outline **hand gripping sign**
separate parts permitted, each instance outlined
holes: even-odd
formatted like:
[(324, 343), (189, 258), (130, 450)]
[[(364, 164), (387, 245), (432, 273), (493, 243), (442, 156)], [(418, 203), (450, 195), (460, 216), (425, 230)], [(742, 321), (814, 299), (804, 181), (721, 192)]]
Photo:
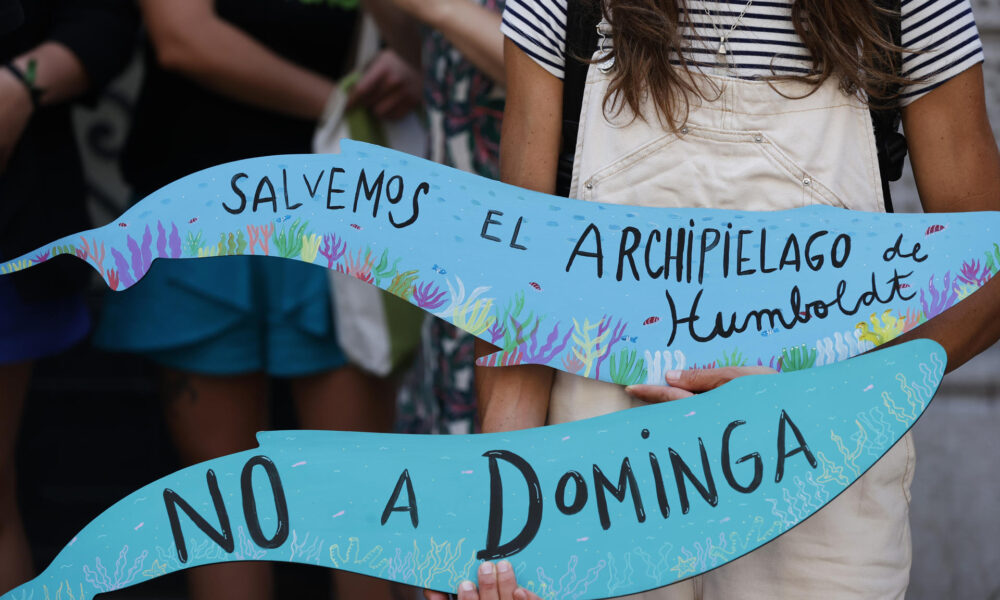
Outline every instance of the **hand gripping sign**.
[(374, 146), (345, 142), (342, 154), (266, 157), (214, 167), (179, 180), (146, 198), (110, 225), (65, 238), (0, 266), (3, 273), (27, 268), (63, 253), (85, 259), (114, 290), (133, 286), (156, 260), (247, 254), (302, 260), (352, 275), (395, 294), (503, 349), (483, 361), (486, 365), (543, 364), (591, 378), (623, 384), (662, 381), (663, 369), (750, 364), (773, 365), (785, 374), (747, 378), (690, 400), (513, 434), (437, 437), (311, 432), (262, 433), (260, 448), (185, 469), (128, 496), (85, 528), (40, 577), (3, 597), (21, 599), (71, 589), (76, 597), (94, 595), (189, 566), (231, 560), (281, 560), (319, 564), (447, 591), (473, 574), (477, 560), (510, 557), (525, 585), (546, 598), (603, 598), (635, 593), (697, 575), (755, 549), (812, 514), (863, 474), (920, 416), (944, 373), (944, 351), (931, 341), (918, 341), (832, 365), (888, 341), (967, 297), (996, 274), (1000, 261), (998, 214), (880, 215), (816, 207), (769, 213), (687, 209), (669, 210), (579, 202), (518, 189)]
[(188, 259), (242, 254), (276, 256), (321, 265), (367, 281), (503, 349), (481, 361), (488, 365), (542, 364), (580, 375), (620, 384), (663, 383), (663, 370), (758, 363), (789, 371), (832, 363), (878, 346), (946, 310), (982, 286), (1000, 270), (1000, 212), (915, 215), (861, 213), (820, 206), (768, 213), (696, 209), (659, 209), (589, 203), (527, 191), (376, 146), (346, 140), (341, 154), (262, 157), (221, 165), (187, 176), (150, 195), (108, 226), (66, 237), (0, 266), (2, 273), (27, 268), (68, 252), (88, 261), (116, 291), (134, 285), (157, 259)]
[(2, 596), (2, 600), (73, 597), (79, 600), (193, 566), (226, 561), (265, 560), (321, 565), (449, 592), (465, 579), (474, 579), (478, 561), (507, 557), (513, 563), (520, 584), (545, 598), (609, 598), (656, 588), (711, 570), (774, 539), (828, 503), (875, 463), (912, 425), (929, 403), (944, 371), (944, 350), (933, 341), (919, 340), (832, 365), (789, 374), (744, 377), (714, 391), (675, 402), (643, 407), (582, 421), (510, 433), (440, 436), (305, 431), (259, 433), (259, 448), (194, 465), (159, 480), (122, 499), (81, 530), (38, 578)]

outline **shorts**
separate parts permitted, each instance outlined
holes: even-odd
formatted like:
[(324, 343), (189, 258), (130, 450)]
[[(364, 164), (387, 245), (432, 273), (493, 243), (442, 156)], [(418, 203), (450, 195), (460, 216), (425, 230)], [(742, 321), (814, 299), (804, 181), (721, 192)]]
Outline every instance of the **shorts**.
[(232, 256), (196, 259), (155, 260), (146, 276), (129, 289), (109, 294), (95, 336), (95, 344), (105, 349), (141, 354), (161, 365), (189, 372), (210, 375), (230, 375), (259, 372), (279, 377), (299, 377), (337, 368), (346, 364), (347, 359), (339, 345), (332, 313), (327, 272), (324, 268), (295, 261), (270, 257)]

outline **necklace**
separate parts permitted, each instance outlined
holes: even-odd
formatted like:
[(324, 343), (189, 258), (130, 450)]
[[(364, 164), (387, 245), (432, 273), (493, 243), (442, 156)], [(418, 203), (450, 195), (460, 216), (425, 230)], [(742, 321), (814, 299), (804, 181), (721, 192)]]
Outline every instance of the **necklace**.
[(727, 43), (730, 37), (742, 22), (748, 9), (752, 6), (754, 0), (748, 0), (737, 17), (735, 21), (728, 30), (723, 35), (716, 23), (715, 15), (708, 9), (707, 2), (704, 6), (703, 10), (709, 18), (712, 27), (719, 39), (719, 43), (716, 52), (717, 63), (721, 66), (729, 67)]

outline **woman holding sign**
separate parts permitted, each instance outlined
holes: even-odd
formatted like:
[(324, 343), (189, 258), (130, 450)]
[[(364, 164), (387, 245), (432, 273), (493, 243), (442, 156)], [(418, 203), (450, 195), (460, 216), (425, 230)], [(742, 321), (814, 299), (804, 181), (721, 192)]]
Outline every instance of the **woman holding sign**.
[[(599, 38), (582, 95), (569, 195), (586, 200), (671, 207), (690, 206), (747, 210), (775, 210), (820, 203), (865, 211), (885, 210), (868, 105), (899, 105), (922, 203), (928, 212), (1000, 210), (1000, 159), (985, 111), (980, 45), (968, 1), (903, 2), (901, 14), (875, 7), (875, 3), (833, 0), (756, 3), (752, 0), (656, 2), (609, 0), (595, 19)], [(645, 598), (902, 598), (907, 586), (910, 566), (908, 504), (913, 465), (912, 443), (908, 435), (851, 488), (800, 526), (753, 553), (701, 576), (641, 596)], [(566, 0), (508, 0), (503, 23), (508, 93), (502, 140), (502, 180), (550, 194), (556, 190), (561, 135), (576, 115), (563, 113), (564, 72), (574, 59), (565, 42), (575, 39), (572, 8), (568, 30)], [(596, 416), (636, 404), (623, 388), (535, 366), (478, 371), (483, 430), (504, 431)], [(933, 338), (948, 350), (948, 368), (955, 368), (1000, 339), (1000, 281), (992, 281), (958, 305), (903, 336)], [(645, 401), (671, 400), (717, 387), (733, 378), (759, 371), (753, 367), (666, 373), (670, 387), (634, 386), (629, 393)], [(902, 61), (892, 35), (894, 23), (901, 31)]]

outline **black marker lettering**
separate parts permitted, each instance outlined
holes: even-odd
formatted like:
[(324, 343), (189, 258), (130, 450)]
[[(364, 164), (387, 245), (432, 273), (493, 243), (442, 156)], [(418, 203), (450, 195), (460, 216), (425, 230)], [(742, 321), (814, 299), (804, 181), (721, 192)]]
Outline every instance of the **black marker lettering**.
[(523, 220), (523, 216), (518, 218), (515, 226), (513, 235), (510, 243), (510, 247), (516, 249), (522, 250), (526, 250), (526, 247), (517, 243), (519, 233)]
[[(279, 548), (287, 539), (289, 534), (289, 518), (286, 499), (277, 469), (272, 461), (267, 456), (257, 455), (246, 462), (241, 474), (241, 490), (245, 520), (252, 540), (259, 547), (269, 549)], [(262, 466), (268, 478), (276, 513), (277, 525), (274, 535), (270, 538), (265, 537), (261, 529), (257, 510), (257, 506), (252, 484), (252, 475), (254, 466)]]
[(245, 173), (236, 173), (231, 180), (231, 185), (232, 189), (240, 199), (240, 204), (238, 208), (231, 208), (223, 202), (224, 209), (231, 214), (239, 214), (246, 208), (247, 198), (243, 191), (238, 188), (237, 183), (238, 180), (250, 177)]
[[(331, 210), (336, 210), (345, 208), (345, 205), (335, 205), (331, 203), (332, 196), (335, 194), (341, 194), (346, 191), (343, 189), (334, 187), (334, 178), (337, 173), (344, 173), (345, 169), (335, 167), (331, 169), (328, 181), (327, 200), (327, 208)], [(317, 181), (317, 187), (318, 185), (318, 179)]]
[[(273, 185), (268, 177), (264, 176), (259, 183), (256, 189), (252, 210), (255, 213), (260, 204), (271, 203), (273, 212), (277, 214), (277, 200), (275, 191)], [(261, 193), (265, 185), (268, 187), (268, 196), (262, 196)]]
[(503, 212), (497, 210), (489, 209), (481, 230), (481, 238), (496, 242), (502, 241), (499, 237), (487, 234), (489, 226), (495, 224), (500, 225), (501, 221), (493, 219), (494, 216), (503, 216)]
[[(522, 550), (533, 540), (539, 529), (542, 517), (542, 498), (538, 478), (530, 464), (517, 454), (504, 450), (491, 450), (482, 455), (489, 458), (490, 486), (490, 511), (488, 521), (486, 547), (475, 554), (478, 560), (493, 560), (510, 556)], [(500, 544), (501, 531), (503, 520), (503, 499), (502, 484), (498, 460), (504, 460), (519, 470), (528, 488), (528, 513), (525, 524), (516, 537), (504, 544)]]
[(287, 180), (287, 170), (282, 168), (282, 178), (283, 194), (286, 210), (293, 210), (302, 206), (301, 202), (293, 205), (290, 205), (289, 194), (289, 190)]
[[(563, 514), (572, 515), (581, 511), (584, 507), (588, 498), (588, 493), (585, 481), (582, 475), (575, 471), (569, 471), (562, 476), (559, 481), (556, 488), (556, 503), (557, 507)], [(566, 487), (571, 479), (574, 483), (575, 487), (573, 502), (572, 504), (567, 505), (565, 499), (566, 491)]]
[[(576, 256), (583, 256), (597, 259), (597, 277), (601, 278), (603, 274), (603, 255), (600, 232), (596, 225), (591, 223), (587, 227), (577, 242), (568, 261), (565, 272), (569, 272), (574, 260)], [(581, 247), (589, 234), (594, 234), (596, 248), (595, 252), (583, 251)]]
[(234, 553), (235, 543), (228, 515), (222, 497), (214, 471), (210, 469), (205, 473), (210, 495), (220, 524), (220, 532), (211, 526), (206, 519), (196, 512), (191, 505), (172, 490), (165, 488), (163, 495), (179, 562), (186, 563), (188, 558), (185, 541), (177, 510), (178, 506), (189, 517), (196, 526), (227, 553)]
[(745, 421), (739, 420), (730, 423), (724, 431), (722, 442), (722, 465), (724, 477), (729, 485), (736, 491), (743, 493), (750, 493), (757, 489), (762, 480), (763, 474), (763, 463), (760, 454), (756, 452), (746, 455), (736, 460), (734, 464), (740, 464), (748, 460), (753, 460), (754, 468), (752, 481), (746, 486), (741, 485), (736, 481), (732, 471), (732, 466), (730, 462), (730, 438), (733, 431), (739, 426), (745, 424)]
[[(383, 511), (381, 518), (381, 525), (385, 525), (392, 512), (408, 512), (410, 517), (412, 528), (417, 529), (419, 520), (418, 515), (417, 504), (410, 476), (405, 468), (398, 479), (394, 489)], [(404, 485), (406, 486), (408, 504), (404, 506), (397, 506), (396, 503)]]
[[(782, 410), (779, 420), (778, 428), (777, 443), (778, 458), (776, 469), (775, 482), (779, 484), (783, 477), (785, 459), (802, 451), (811, 468), (815, 469), (818, 465), (816, 460), (799, 430), (784, 410)], [(786, 425), (790, 428), (799, 445), (790, 451), (787, 451), (785, 447), (785, 431)]]
[[(627, 258), (633, 276), (636, 281), (639, 281), (639, 274), (632, 255), (639, 246), (641, 241), (641, 233), (635, 227), (630, 226), (623, 228), (620, 240), (619, 255), (616, 277), (617, 281), (622, 281), (623, 276), (624, 262)], [(628, 240), (629, 236), (633, 237), (630, 242)]]
[(645, 521), (645, 514), (635, 477), (627, 457), (622, 462), (617, 486), (612, 486), (597, 464), (593, 464), (593, 473), (595, 493), (598, 508), (599, 518), (602, 527), (605, 531), (610, 528), (610, 519), (605, 491), (610, 491), (614, 498), (620, 502), (624, 502), (627, 491), (631, 492), (637, 520), (641, 523)]
[(668, 449), (670, 456), (680, 500), (682, 514), (687, 514), (690, 509), (685, 479), (689, 480), (706, 502), (713, 507), (718, 505), (718, 497), (716, 487), (711, 472), (707, 453), (702, 439), (699, 437), (699, 442), (702, 464), (705, 480), (704, 484), (697, 479), (690, 468), (673, 448)]

